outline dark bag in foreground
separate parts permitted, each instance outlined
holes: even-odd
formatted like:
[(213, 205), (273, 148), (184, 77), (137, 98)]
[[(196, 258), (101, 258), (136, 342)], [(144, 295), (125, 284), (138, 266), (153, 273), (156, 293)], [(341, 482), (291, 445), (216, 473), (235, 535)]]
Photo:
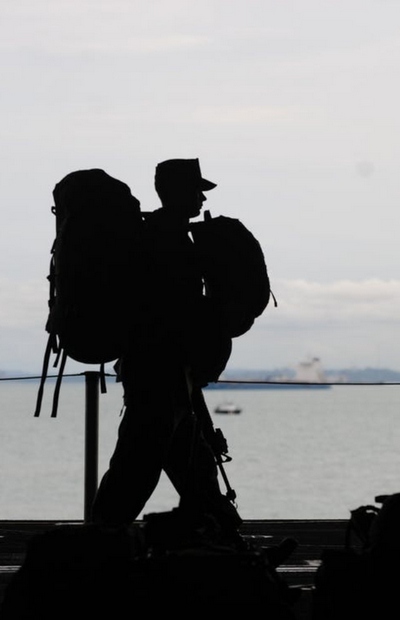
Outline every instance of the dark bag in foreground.
[(265, 552), (251, 549), (239, 551), (226, 547), (187, 541), (183, 546), (182, 530), (178, 533), (177, 544), (171, 547), (157, 544), (156, 539), (149, 540), (145, 529), (136, 523), (128, 531), (90, 525), (61, 525), (28, 540), (26, 556), (22, 565), (8, 584), (0, 611), (2, 620), (52, 620), (56, 618), (130, 618), (142, 613), (143, 607), (156, 612), (173, 612), (184, 610), (193, 613), (197, 606), (204, 606), (207, 611), (223, 605), (225, 609), (237, 611), (240, 604), (249, 608), (257, 607), (256, 616), (264, 616), (270, 620), (296, 620), (293, 606), (297, 597), (267, 559)]
[(206, 287), (206, 295), (213, 299), (219, 308), (222, 315), (224, 325), (230, 337), (234, 338), (242, 335), (250, 329), (254, 323), (255, 319), (261, 315), (269, 303), (271, 294), (270, 282), (263, 252), (259, 243), (252, 233), (238, 219), (222, 216), (212, 218), (209, 212), (205, 212), (205, 221), (193, 223), (190, 227)]
[(383, 503), (381, 508), (371, 505), (361, 506), (351, 512), (343, 548), (329, 549), (324, 550), (321, 555), (321, 563), (315, 576), (314, 605), (313, 620), (342, 620), (346, 618), (369, 620), (398, 617), (400, 542), (400, 493), (378, 497), (374, 501)]
[[(53, 191), (54, 203), (53, 212), (56, 218), (56, 235), (51, 251), (49, 305), (49, 311), (46, 327), (49, 337), (43, 365), (42, 378), (35, 415), (39, 415), (44, 384), (51, 354), (56, 354), (54, 366), (59, 366), (59, 379), (55, 394), (55, 401), (67, 357), (81, 363), (102, 365), (117, 359), (122, 353), (127, 334), (127, 323), (132, 320), (130, 297), (135, 287), (135, 274), (138, 268), (135, 252), (137, 239), (142, 227), (142, 218), (139, 201), (134, 197), (126, 184), (110, 176), (100, 168), (72, 172), (57, 183)], [(51, 415), (56, 415), (56, 401)]]

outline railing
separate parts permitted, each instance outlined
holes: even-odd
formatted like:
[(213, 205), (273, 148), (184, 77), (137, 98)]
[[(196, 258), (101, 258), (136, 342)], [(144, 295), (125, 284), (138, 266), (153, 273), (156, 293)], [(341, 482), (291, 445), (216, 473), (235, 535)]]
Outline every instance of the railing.
[[(100, 383), (100, 373), (95, 371), (88, 371), (84, 373), (85, 377), (85, 461), (84, 490), (84, 521), (90, 521), (91, 508), (98, 486), (98, 457), (99, 435), (99, 405)], [(234, 380), (220, 380), (217, 384), (235, 385), (239, 386), (248, 384), (252, 386), (257, 385), (283, 383), (274, 381)], [(399, 382), (371, 382), (367, 383), (345, 382), (326, 382), (326, 385), (350, 385), (399, 385)], [(292, 384), (308, 386), (317, 384), (309, 382), (290, 382)]]
[[(90, 521), (91, 509), (92, 505), (98, 486), (98, 465), (99, 443), (99, 408), (100, 380), (101, 374), (97, 371), (88, 371), (79, 374), (85, 376), (85, 423), (84, 446), (84, 522)], [(1, 378), (2, 381), (18, 380), (22, 380), (22, 377), (10, 377), (6, 378)], [(39, 377), (23, 377), (26, 379), (34, 379)]]
[(87, 371), (85, 374), (85, 463), (84, 486), (84, 519), (87, 523), (90, 519), (92, 505), (98, 486), (98, 460), (99, 438), (99, 393), (100, 373), (95, 371)]
[[(98, 487), (98, 467), (99, 445), (99, 402), (101, 373), (97, 371), (87, 371), (73, 376), (85, 376), (85, 421), (84, 444), (84, 522), (90, 521), (91, 509)], [(298, 385), (311, 386), (316, 384), (309, 382), (296, 382), (252, 380), (226, 380), (224, 379), (216, 383), (231, 387), (248, 385), (253, 386), (268, 384), (284, 384), (288, 383)], [(341, 386), (388, 385), (400, 385), (400, 382), (326, 382), (326, 385), (332, 386), (337, 385)], [(40, 377), (0, 377), (0, 381), (6, 381), (28, 379), (37, 379)]]

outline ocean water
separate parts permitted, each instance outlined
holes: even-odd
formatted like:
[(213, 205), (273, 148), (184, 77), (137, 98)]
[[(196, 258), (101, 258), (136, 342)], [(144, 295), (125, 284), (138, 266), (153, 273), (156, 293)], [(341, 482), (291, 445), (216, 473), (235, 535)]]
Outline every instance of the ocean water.
[[(309, 519), (349, 518), (349, 511), (361, 505), (373, 503), (376, 495), (400, 492), (400, 386), (344, 385), (325, 390), (300, 389), (296, 390), (206, 390), (205, 395), (215, 427), (221, 429), (227, 441), (232, 460), (223, 466), (230, 485), (236, 491), (239, 514), (245, 519)], [(38, 384), (37, 380), (0, 381), (0, 519), (82, 519), (84, 514), (84, 495), (85, 383), (83, 378), (63, 383), (57, 419), (50, 417), (54, 381), (48, 381), (40, 418), (33, 417)], [(107, 379), (107, 394), (100, 395), (99, 458), (99, 479), (106, 469), (115, 444), (122, 403), (122, 387), (112, 378)], [(178, 505), (179, 498), (164, 475), (143, 513), (169, 510)], [(242, 413), (229, 415), (214, 413), (214, 407), (229, 400), (242, 408)], [(221, 476), (221, 488), (226, 489)]]

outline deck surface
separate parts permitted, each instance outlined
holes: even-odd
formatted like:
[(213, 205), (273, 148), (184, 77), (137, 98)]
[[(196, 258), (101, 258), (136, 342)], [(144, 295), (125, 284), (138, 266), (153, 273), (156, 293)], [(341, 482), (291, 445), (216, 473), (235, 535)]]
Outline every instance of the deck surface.
[[(278, 571), (286, 581), (291, 588), (299, 588), (306, 593), (298, 607), (298, 617), (303, 619), (309, 617), (308, 609), (309, 603), (307, 597), (312, 592), (316, 570), (319, 564), (322, 550), (329, 549), (343, 549), (347, 522), (346, 520), (246, 520), (243, 525), (241, 531), (242, 535), (257, 547), (265, 548), (279, 544), (285, 538), (295, 538), (298, 543), (297, 547), (289, 557), (278, 567)], [(0, 605), (3, 599), (5, 591), (10, 581), (23, 563), (26, 556), (26, 545), (32, 537), (64, 525), (72, 525), (80, 528), (85, 523), (78, 521), (74, 522), (52, 521), (0, 521)]]

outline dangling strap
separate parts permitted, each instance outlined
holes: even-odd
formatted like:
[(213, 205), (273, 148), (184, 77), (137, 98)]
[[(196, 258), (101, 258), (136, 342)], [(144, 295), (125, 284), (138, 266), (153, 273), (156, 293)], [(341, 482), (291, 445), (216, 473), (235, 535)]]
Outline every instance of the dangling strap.
[(67, 354), (66, 354), (65, 350), (62, 350), (61, 362), (54, 391), (53, 398), (53, 405), (51, 415), (51, 417), (56, 417), (57, 415), (59, 396), (63, 374), (67, 358)]
[(270, 292), (270, 293), (274, 301), (274, 307), (277, 307), (278, 305), (278, 303), (274, 294), (271, 289)]
[(62, 349), (57, 347), (54, 351), (56, 353), (56, 357), (54, 361), (53, 366), (55, 368), (58, 366), (59, 362), (61, 356), (63, 351)]
[(47, 343), (44, 356), (43, 363), (41, 378), (41, 381), (39, 386), (34, 417), (39, 417), (42, 403), (45, 381), (46, 381), (49, 363), (51, 353), (53, 346), (54, 339), (52, 334), (50, 334)]
[(107, 392), (105, 374), (105, 366), (103, 362), (100, 366), (100, 379), (101, 393), (103, 394)]

